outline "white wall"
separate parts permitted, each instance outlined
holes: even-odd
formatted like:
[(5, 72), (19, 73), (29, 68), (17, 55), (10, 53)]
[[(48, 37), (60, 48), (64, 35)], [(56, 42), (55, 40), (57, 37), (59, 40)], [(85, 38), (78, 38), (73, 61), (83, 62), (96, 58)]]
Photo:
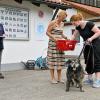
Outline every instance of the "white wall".
[(100, 22), (95, 22), (96, 26), (100, 27)]
[[(35, 34), (35, 28), (36, 22), (41, 22), (45, 24), (47, 26), (49, 21), (51, 20), (52, 16), (52, 9), (51, 9), (48, 7), (44, 5), (41, 5), (41, 7), (37, 7), (30, 3), (31, 2), (24, 1), (23, 4), (19, 4), (17, 3), (13, 0), (2, 0), (1, 2), (0, 0), (0, 4), (3, 4), (12, 5), (16, 7), (19, 7), (26, 8), (30, 9), (29, 16), (29, 28), (30, 40), (28, 41), (20, 41), (8, 40), (4, 40), (4, 48), (2, 60), (3, 65), (5, 63), (14, 63), (22, 61), (27, 61), (29, 59), (35, 59), (40, 56), (41, 56), (44, 49), (47, 48), (48, 39), (47, 37), (42, 41), (38, 41), (35, 36), (36, 32)], [(38, 15), (38, 11), (41, 10), (44, 12), (44, 16), (43, 18), (39, 18)], [(44, 34), (45, 36), (45, 33)]]
[[(51, 19), (53, 15), (52, 16), (53, 10), (48, 7), (45, 5), (41, 5), (41, 7), (37, 7), (30, 3), (31, 2), (23, 1), (23, 4), (19, 4), (17, 3), (13, 0), (2, 0), (1, 2), (0, 0), (0, 4), (13, 5), (11, 6), (26, 8), (30, 9), (29, 16), (29, 28), (30, 40), (28, 41), (20, 41), (8, 40), (4, 40), (4, 49), (3, 53), (2, 62), (3, 64), (8, 63), (15, 63), (23, 61), (27, 61), (29, 59), (35, 59), (36, 61), (36, 58), (42, 55), (45, 56), (43, 55), (47, 52), (43, 50), (47, 48), (48, 41), (48, 37), (46, 36), (45, 37), (44, 39), (39, 41), (36, 37), (35, 28), (36, 24), (39, 22), (43, 23), (45, 26), (45, 30), (48, 25), (48, 23)], [(69, 51), (65, 53), (68, 55), (78, 55), (80, 52), (82, 48), (82, 40), (81, 38), (81, 43), (76, 45), (75, 51)], [(75, 28), (73, 26), (67, 26), (64, 28), (64, 32), (69, 38), (71, 33), (71, 29)], [(69, 19), (72, 14), (77, 13), (78, 12), (74, 9), (69, 9), (71, 10), (67, 10), (69, 16), (68, 17)], [(43, 18), (39, 18), (38, 15), (38, 11), (41, 10), (44, 12), (44, 16)], [(97, 23), (98, 26), (100, 23)], [(44, 32), (44, 35), (46, 35), (46, 34)]]

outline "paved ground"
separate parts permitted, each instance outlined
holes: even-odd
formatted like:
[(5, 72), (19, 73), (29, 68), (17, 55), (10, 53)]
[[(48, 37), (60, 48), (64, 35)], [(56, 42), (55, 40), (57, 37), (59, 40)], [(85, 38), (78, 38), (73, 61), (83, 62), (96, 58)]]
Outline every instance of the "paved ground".
[[(6, 72), (2, 73), (5, 75), (5, 79), (4, 80), (0, 79), (0, 100), (100, 100), (100, 88), (96, 89), (91, 87), (92, 86), (84, 85), (85, 92), (80, 92), (78, 88), (72, 87), (71, 88), (70, 92), (65, 92), (65, 84), (60, 84), (62, 83), (56, 84), (51, 84), (49, 80), (49, 70), (19, 70), (21, 71)], [(66, 69), (63, 69), (63, 78), (66, 82), (66, 77), (65, 72), (66, 74)]]

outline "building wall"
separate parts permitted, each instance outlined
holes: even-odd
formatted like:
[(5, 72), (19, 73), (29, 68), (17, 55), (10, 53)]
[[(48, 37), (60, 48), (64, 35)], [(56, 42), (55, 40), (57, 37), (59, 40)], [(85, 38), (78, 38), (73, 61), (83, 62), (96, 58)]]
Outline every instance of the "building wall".
[[(22, 61), (26, 61), (30, 59), (35, 59), (40, 56), (41, 56), (45, 48), (47, 48), (48, 39), (45, 33), (44, 34), (45, 36), (46, 37), (41, 40), (39, 36), (39, 40), (38, 37), (36, 35), (35, 26), (36, 28), (37, 22), (43, 23), (45, 26), (45, 31), (46, 29), (48, 24), (52, 17), (52, 9), (51, 9), (48, 7), (44, 5), (40, 5), (42, 6), (40, 7), (35, 6), (29, 2), (25, 1), (23, 1), (23, 4), (19, 4), (17, 3), (13, 0), (3, 0), (1, 1), (0, 2), (1, 5), (4, 4), (13, 6), (23, 8), (28, 8), (29, 10), (29, 34), (30, 36), (29, 41), (9, 40), (4, 40), (4, 48), (2, 58), (2, 63), (3, 65), (2, 70), (13, 70), (21, 68), (18, 66), (20, 65), (14, 65), (16, 63), (20, 63)], [(40, 10), (44, 12), (44, 17), (42, 18), (41, 19), (38, 15), (38, 13)], [(12, 63), (13, 65), (11, 65)]]
[[(19, 4), (17, 3), (13, 0), (2, 0), (3, 1), (0, 1), (1, 6), (2, 4), (9, 5), (22, 8), (28, 8), (29, 10), (29, 41), (9, 40), (4, 40), (4, 47), (2, 59), (2, 68), (0, 68), (4, 71), (13, 70), (22, 69), (24, 66), (19, 62), (24, 61), (26, 61), (25, 62), (30, 59), (34, 59), (35, 61), (38, 57), (42, 56), (45, 57), (46, 55), (48, 43), (48, 37), (46, 35), (46, 31), (48, 24), (51, 19), (53, 15), (53, 9), (50, 8), (45, 5), (41, 5), (41, 7), (34, 6), (34, 5), (27, 1), (23, 1), (23, 4)], [(82, 39), (80, 39), (80, 43), (77, 44), (75, 50), (76, 51), (66, 51), (66, 54), (69, 55), (79, 55), (80, 52), (82, 47)], [(36, 27), (39, 24), (37, 23), (42, 23), (45, 27), (45, 31), (43, 35), (44, 36), (37, 36)], [(70, 35), (72, 34), (72, 32), (71, 30), (75, 27), (71, 26), (68, 26), (64, 27), (64, 32), (70, 39)], [(67, 12), (68, 12), (68, 16), (67, 20), (69, 21), (70, 16), (73, 14), (77, 13), (77, 10), (73, 9), (68, 9)], [(38, 13), (40, 10), (44, 12), (44, 17), (42, 18), (41, 19), (38, 15)], [(99, 26), (99, 23), (98, 24)]]

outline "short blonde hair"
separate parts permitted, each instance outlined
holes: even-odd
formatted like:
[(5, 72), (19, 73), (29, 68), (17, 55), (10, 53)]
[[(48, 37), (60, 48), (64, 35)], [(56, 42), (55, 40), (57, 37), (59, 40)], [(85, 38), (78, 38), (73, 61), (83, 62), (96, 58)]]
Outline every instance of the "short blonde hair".
[(59, 15), (62, 16), (66, 16), (67, 18), (67, 12), (64, 10), (59, 10), (57, 14), (58, 17)]
[(79, 13), (75, 15), (72, 15), (71, 19), (70, 17), (70, 22), (76, 21), (80, 21), (83, 20), (83, 15), (80, 13)]

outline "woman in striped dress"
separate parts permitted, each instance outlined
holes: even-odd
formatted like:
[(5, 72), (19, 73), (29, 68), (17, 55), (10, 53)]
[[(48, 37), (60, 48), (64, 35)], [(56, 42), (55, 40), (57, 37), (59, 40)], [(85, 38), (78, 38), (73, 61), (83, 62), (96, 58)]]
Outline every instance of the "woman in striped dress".
[[(62, 51), (57, 50), (56, 47), (56, 41), (59, 40), (63, 39), (67, 39), (67, 38), (63, 33), (63, 29), (62, 29), (64, 24), (63, 21), (67, 16), (67, 15), (66, 11), (60, 10), (57, 15), (57, 18), (55, 20), (51, 21), (48, 27), (47, 31), (47, 35), (49, 38), (48, 48), (47, 57), (48, 64), (50, 71), (51, 79), (51, 83), (55, 83), (55, 84), (59, 82), (63, 82), (64, 84), (64, 82), (61, 78), (62, 65), (63, 67), (65, 62), (64, 52)], [(55, 67), (57, 70), (58, 79), (56, 81), (55, 77), (55, 73), (54, 73), (55, 71)]]

